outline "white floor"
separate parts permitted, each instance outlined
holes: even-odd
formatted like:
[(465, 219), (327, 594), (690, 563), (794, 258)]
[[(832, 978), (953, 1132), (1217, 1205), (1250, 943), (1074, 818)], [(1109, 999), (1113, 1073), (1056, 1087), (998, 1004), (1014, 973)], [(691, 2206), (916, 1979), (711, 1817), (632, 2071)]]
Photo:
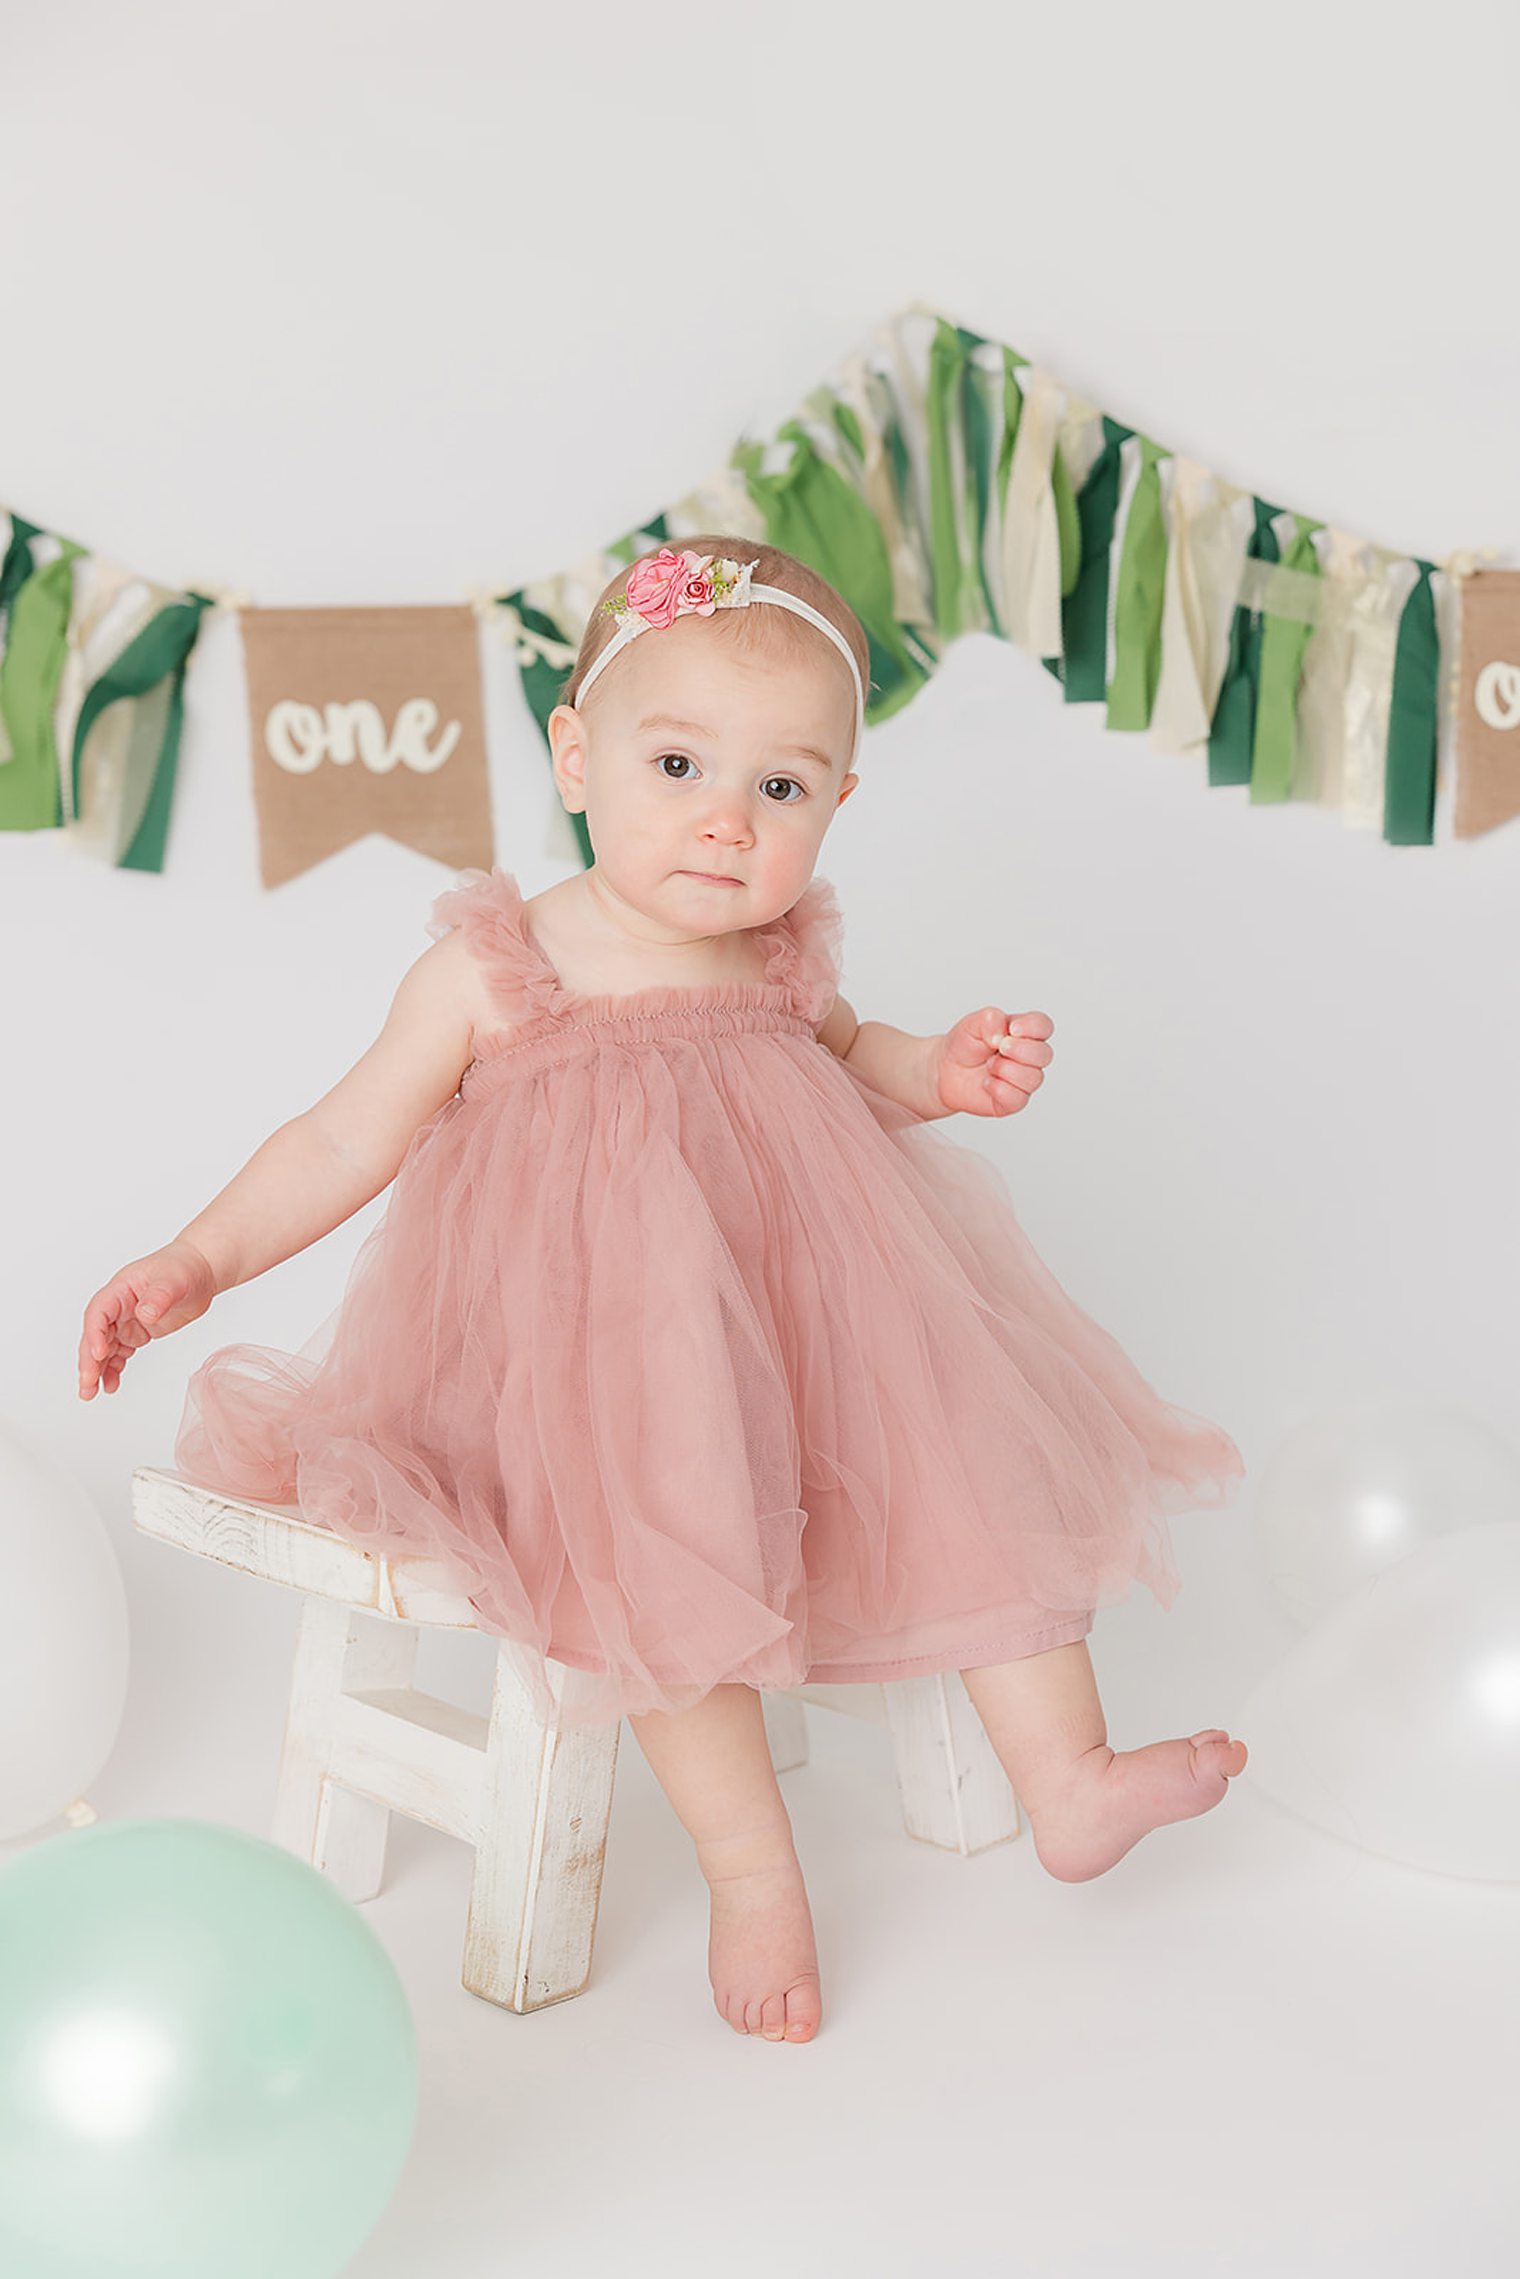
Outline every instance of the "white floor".
[[(583, 1995), (523, 2019), (481, 2002), (458, 1984), (469, 1855), (456, 1841), (395, 1818), (386, 1890), (365, 1909), (401, 1974), (417, 2023), (424, 2070), (417, 2138), (396, 2196), (349, 2271), (358, 2279), (770, 2278), (776, 2273), (936, 2279), (945, 2271), (1155, 2278), (1424, 2279), (1438, 2255), (1465, 2279), (1508, 2278), (1520, 2249), (1517, 1892), (1388, 1865), (1304, 1827), (1240, 1778), (1214, 1814), (1152, 1835), (1103, 1879), (1070, 1887), (1043, 1874), (1027, 1834), (968, 1861), (919, 1844), (902, 1832), (885, 1733), (811, 1708), (812, 1761), (783, 1777), (817, 1919), (826, 2008), (821, 2036), (801, 2049), (735, 2036), (713, 2009), (705, 1975), (706, 1900), (681, 1831), (625, 1726), (591, 1985)], [(201, 1569), (190, 1593), (221, 1621), (170, 1629), (174, 1588), (138, 1599), (138, 1682), (120, 1747), (91, 1798), (103, 1815), (192, 1814), (267, 1833), (295, 1603), (292, 1593)], [(1102, 1618), (1092, 1646), (1116, 1747), (1228, 1719), (1237, 1686), (1198, 1672), (1200, 1640), (1171, 1617), (1125, 1606)], [(484, 1640), (428, 1638), (423, 1681), (477, 1705), (490, 1663)], [(191, 1563), (144, 1546), (161, 1582), (189, 1583)], [(1173, 1639), (1189, 1646), (1186, 1685), (1156, 1652)]]

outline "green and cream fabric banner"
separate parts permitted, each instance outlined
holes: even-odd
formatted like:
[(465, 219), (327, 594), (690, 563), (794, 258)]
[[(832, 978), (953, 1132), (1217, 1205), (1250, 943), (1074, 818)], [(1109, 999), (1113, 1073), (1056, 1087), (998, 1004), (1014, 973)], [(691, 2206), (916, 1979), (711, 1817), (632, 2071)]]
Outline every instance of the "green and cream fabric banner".
[(172, 591), (0, 508), (0, 830), (64, 829), (83, 852), (113, 865), (158, 870), (163, 867), (181, 729), (185, 673), (208, 597)]
[[(770, 541), (805, 558), (839, 588), (866, 626), (873, 658), (867, 721), (879, 722), (910, 701), (960, 634), (987, 631), (1040, 660), (1070, 702), (1102, 705), (1106, 725), (1200, 764), (1209, 786), (1242, 786), (1253, 805), (1307, 800), (1394, 844), (1431, 844), (1460, 577), (1455, 568), (1398, 553), (1252, 494), (1116, 420), (1014, 350), (917, 306), (889, 320), (810, 395), (770, 442), (741, 441), (727, 463), (669, 508), (572, 568), (500, 596), (530, 707), (543, 727), (598, 590), (637, 554), (707, 528)], [(583, 860), (591, 859), (581, 818), (574, 818)]]
[[(466, 597), (513, 645), (527, 708), (543, 731), (600, 588), (639, 554), (706, 528), (785, 547), (832, 580), (861, 618), (872, 652), (868, 723), (908, 705), (962, 634), (985, 632), (1039, 660), (1070, 704), (1100, 705), (1105, 725), (1197, 766), (1207, 786), (1243, 788), (1252, 806), (1306, 801), (1395, 846), (1433, 843), (1444, 772), (1455, 767), (1455, 838), (1514, 815), (1508, 717), (1520, 643), (1511, 632), (1514, 593), (1467, 552), (1436, 562), (1390, 549), (1255, 494), (1118, 420), (1014, 349), (918, 304), (882, 322), (769, 437), (748, 437), (684, 496), (582, 561), (517, 588)], [(188, 661), (204, 611), (246, 598), (166, 588), (0, 509), (0, 829), (62, 828), (97, 860), (159, 870), (164, 861)], [(306, 641), (294, 621), (351, 618), (357, 645), (343, 674), (286, 656), (262, 687), (251, 727), (263, 874), (271, 884), (378, 827), (463, 867), (489, 857), (478, 684), (467, 698), (445, 624), (465, 603), (415, 611), (245, 612)], [(392, 710), (422, 696), (461, 725), (457, 766), (397, 757)], [(302, 751), (324, 754), (307, 772), (271, 756), (266, 720), (277, 705), (312, 708)], [(375, 640), (395, 641), (415, 618), (421, 658), (405, 688), (385, 675)], [(372, 757), (345, 709), (362, 702), (389, 724)], [(580, 816), (562, 820), (583, 862), (592, 855)], [(362, 764), (344, 764), (345, 735)]]

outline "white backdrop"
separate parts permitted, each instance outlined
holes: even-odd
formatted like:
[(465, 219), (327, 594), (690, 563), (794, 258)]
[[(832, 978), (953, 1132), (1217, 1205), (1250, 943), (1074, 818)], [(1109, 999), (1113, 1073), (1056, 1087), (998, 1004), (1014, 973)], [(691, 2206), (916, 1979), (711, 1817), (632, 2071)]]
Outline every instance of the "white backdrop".
[[(1057, 369), (1106, 409), (1277, 500), (1415, 552), (1508, 541), (1520, 521), (1497, 263), (1500, 91), (1475, 76), (1463, 120), (1422, 109), (1419, 166), (1383, 156), (1425, 86), (1428, 58), (1364, 52), (1365, 30), (1308, 7), (1275, 10), (1276, 48), (1249, 54), (1256, 144), (1228, 130), (1214, 15), (1174, 4), (1149, 21), (1098, 18), (1108, 73), (1082, 77), (1059, 36), (1032, 22), (998, 36), (1008, 115), (949, 95), (984, 37), (973, 9), (938, 16), (944, 69), (927, 70), (916, 32), (810, 10), (659, 20), (592, 2), (571, 57), (550, 25), (488, 11), (265, 7), (238, 15), (234, 69), (202, 47), (203, 13), (156, 0), (128, 20), (94, 7), (88, 36), (34, 18), (10, 85), (0, 169), (32, 198), (7, 250), (14, 349), (0, 368), (0, 497), (165, 581), (217, 580), (269, 604), (443, 601), (557, 568), (681, 494), (748, 424), (777, 423), (879, 317), (916, 295)], [(978, 635), (903, 714), (868, 735), (862, 782), (822, 849), (847, 914), (845, 989), (861, 1013), (926, 1032), (985, 999), (1052, 1014), (1057, 1059), (1027, 1113), (946, 1127), (999, 1161), (1045, 1258), (1169, 1396), (1226, 1422), (1254, 1467), (1294, 1417), (1342, 1394), (1404, 1382), (1507, 1418), (1515, 1372), (1517, 1062), (1512, 1023), (1520, 826), (1463, 847), (1392, 849), (1314, 809), (1266, 808), (1076, 706), (1032, 659)], [(212, 618), (191, 669), (176, 807), (163, 875), (105, 870), (49, 834), (2, 834), (7, 1312), (0, 1402), (81, 1474), (118, 1528), (146, 1627), (207, 1581), (129, 1536), (130, 1467), (167, 1458), (185, 1377), (204, 1352), (236, 1337), (296, 1345), (328, 1310), (381, 1202), (132, 1363), (116, 1396), (76, 1400), (74, 1358), (83, 1301), (116, 1265), (175, 1233), (277, 1122), (322, 1092), (370, 1041), (450, 870), (375, 837), (269, 894), (258, 883), (237, 634)], [(1099, 1626), (1100, 1674), (1186, 1720), (1216, 1722), (1281, 1638), (1251, 1562), (1248, 1477), (1234, 1511), (1176, 1523), (1185, 1590), (1168, 1618), (1138, 1595)], [(552, 784), (505, 645), (487, 646), (497, 857), (533, 892), (566, 869), (543, 853)], [(1463, 229), (1432, 193), (1446, 131), (1472, 207)], [(167, 1623), (165, 1682), (189, 1636)], [(1315, 80), (1293, 68), (1312, 25)]]
[[(481, 6), (94, 5), (12, 29), (0, 102), (8, 352), (0, 363), (0, 499), (165, 581), (237, 586), (264, 604), (445, 602), (561, 567), (675, 499), (749, 428), (776, 424), (877, 319), (916, 295), (1054, 368), (1108, 411), (1274, 500), (1423, 556), (1520, 537), (1511, 233), (1515, 21), (1487, 0), (1455, 0), (1417, 40), (1355, 7), (1297, 0), (1245, 13), (1187, 1), (1022, 16), (970, 6), (648, 12), (587, 0), (566, 17)], [(943, 1127), (1000, 1164), (1044, 1258), (1166, 1395), (1227, 1425), (1249, 1466), (1233, 1510), (1174, 1523), (1184, 1591), (1167, 1616), (1140, 1594), (1101, 1618), (1091, 1643), (1116, 1745), (1222, 1724), (1288, 1640), (1253, 1555), (1252, 1482), (1283, 1431), (1323, 1403), (1390, 1387), (1460, 1401), (1507, 1429), (1515, 1408), (1519, 1085), (1513, 1020), (1520, 824), (1465, 847), (1394, 850), (1314, 809), (1265, 808), (1074, 707), (1033, 660), (976, 636), (905, 713), (868, 735), (861, 782), (822, 850), (846, 912), (845, 990), (861, 1014), (927, 1032), (986, 999), (1052, 1014), (1056, 1063), (1027, 1113)], [(328, 1312), (382, 1202), (132, 1362), (116, 1396), (75, 1397), (81, 1307), (116, 1265), (172, 1236), (277, 1123), (324, 1091), (370, 1042), (449, 871), (373, 838), (270, 894), (259, 887), (236, 632), (211, 620), (194, 664), (166, 871), (106, 871), (49, 834), (0, 835), (5, 1190), (0, 1405), (89, 1485), (115, 1535), (133, 1599), (134, 1688), (101, 1809), (194, 1812), (266, 1827), (295, 1602), (134, 1537), (127, 1507), (132, 1466), (168, 1462), (187, 1374), (220, 1342), (299, 1344)], [(544, 855), (548, 766), (503, 647), (487, 652), (496, 857), (532, 893), (566, 870)]]

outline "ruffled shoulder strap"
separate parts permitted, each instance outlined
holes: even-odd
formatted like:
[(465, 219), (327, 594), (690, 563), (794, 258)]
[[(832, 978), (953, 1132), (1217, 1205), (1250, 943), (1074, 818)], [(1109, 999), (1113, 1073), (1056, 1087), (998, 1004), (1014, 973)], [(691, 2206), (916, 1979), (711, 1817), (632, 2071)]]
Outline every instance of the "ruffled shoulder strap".
[(517, 1025), (537, 1015), (558, 1013), (564, 993), (553, 968), (528, 931), (523, 915), (523, 898), (514, 875), (496, 866), (488, 871), (476, 868), (462, 870), (454, 883), (435, 898), (425, 928), (436, 941), (457, 927), (485, 972), (491, 1000), (506, 1022)]
[(823, 1021), (837, 993), (841, 970), (843, 919), (832, 882), (816, 875), (790, 909), (768, 929), (766, 980), (786, 984), (798, 1013), (815, 1024)]

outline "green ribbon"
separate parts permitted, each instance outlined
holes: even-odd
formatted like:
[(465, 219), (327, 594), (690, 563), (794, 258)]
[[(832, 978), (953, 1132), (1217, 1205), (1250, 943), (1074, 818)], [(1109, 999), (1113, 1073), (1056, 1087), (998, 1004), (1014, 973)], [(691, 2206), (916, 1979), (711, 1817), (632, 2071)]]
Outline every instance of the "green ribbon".
[(87, 693), (76, 728), (71, 763), (77, 814), (82, 755), (91, 726), (108, 704), (140, 698), (173, 674), (161, 739), (154, 759), (150, 793), (118, 867), (156, 871), (163, 869), (182, 726), (184, 681), (204, 610), (214, 605), (209, 597), (193, 593), (160, 609)]
[[(1267, 611), (1263, 613), (1256, 714), (1253, 734), (1249, 799), (1253, 803), (1291, 800), (1297, 752), (1297, 701), (1304, 655), (1314, 629), (1312, 623)], [(1295, 512), (1295, 531), (1283, 561), (1283, 568), (1319, 578), (1323, 574), (1313, 534), (1325, 526)]]
[(1149, 726), (1161, 670), (1161, 636), (1167, 554), (1159, 465), (1171, 453), (1147, 437), (1140, 434), (1141, 467), (1125, 526), (1115, 594), (1115, 657), (1113, 677), (1107, 691), (1106, 727), (1112, 730), (1143, 730)]
[[(985, 571), (984, 540), (992, 483), (992, 435), (971, 352), (983, 344), (981, 336), (940, 319), (929, 353), (926, 393), (926, 423), (930, 505), (930, 544), (935, 622), (942, 645), (966, 630), (1003, 630)], [(954, 490), (954, 431), (959, 430), (965, 489), (959, 501)]]
[(32, 538), (44, 535), (42, 527), (30, 524), (23, 516), (13, 514), (11, 538), (0, 574), (0, 612), (8, 611), (17, 593), (32, 573), (33, 559), (30, 543)]
[(10, 606), (6, 650), (0, 669), (0, 701), (13, 757), (0, 768), (0, 829), (19, 830), (59, 827), (63, 819), (60, 771), (53, 722), (57, 693), (67, 659), (67, 637), (73, 598), (73, 562), (87, 550), (66, 540), (57, 558), (25, 579)]
[(892, 576), (884, 538), (869, 505), (816, 450), (800, 422), (793, 418), (779, 430), (778, 439), (793, 442), (793, 457), (785, 468), (766, 474), (761, 465), (765, 447), (757, 443), (740, 443), (729, 462), (743, 474), (751, 497), (764, 517), (768, 542), (809, 564), (835, 586), (858, 617), (868, 639), (871, 671), (864, 717), (873, 724), (889, 717), (908, 703), (931, 675), (909, 652), (894, 617)]
[[(1210, 786), (1250, 784), (1254, 726), (1262, 631), (1262, 613), (1238, 603), (1233, 612), (1225, 669), (1212, 720), (1209, 744), (1208, 779)], [(1272, 524), (1273, 517), (1282, 510), (1253, 497), (1254, 526), (1245, 549), (1245, 558), (1277, 562), (1281, 554)]]
[(1064, 673), (1059, 669), (1062, 660), (1044, 662), (1063, 681), (1065, 703), (1105, 702), (1107, 694), (1107, 616), (1109, 564), (1121, 482), (1121, 446), (1134, 431), (1101, 414), (1105, 440), (1075, 500), (1075, 566), (1069, 591), (1063, 582), (1062, 626)]
[(1004, 382), (1003, 401), (1003, 429), (996, 470), (996, 482), (1000, 514), (1006, 515), (1009, 479), (1023, 406), (1023, 395), (1015, 376), (1017, 369), (1027, 366), (1029, 360), (1005, 345), (1003, 351)]
[(1394, 844), (1432, 844), (1440, 711), (1440, 650), (1431, 578), (1437, 565), (1416, 557), (1420, 575), (1401, 614), (1393, 678), (1385, 775), (1384, 841)]

